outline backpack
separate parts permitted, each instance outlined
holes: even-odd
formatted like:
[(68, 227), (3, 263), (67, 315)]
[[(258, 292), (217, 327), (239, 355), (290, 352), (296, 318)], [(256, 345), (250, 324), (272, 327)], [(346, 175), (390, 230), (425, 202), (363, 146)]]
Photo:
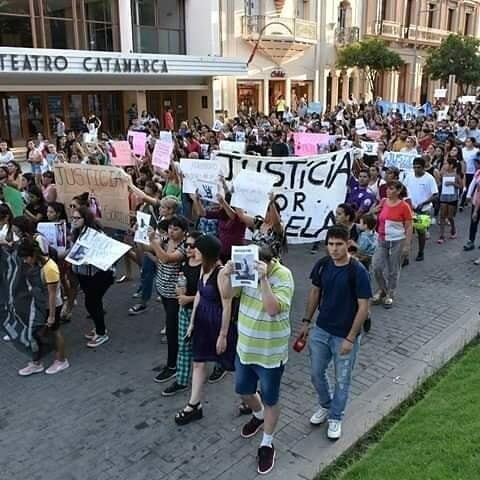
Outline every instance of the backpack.
[[(356, 298), (356, 264), (360, 262), (351, 256), (348, 266), (348, 280), (350, 292), (353, 297)], [(322, 272), (326, 265), (333, 262), (330, 256), (326, 255), (319, 260), (315, 266), (315, 271), (311, 273), (316, 274), (321, 279)]]

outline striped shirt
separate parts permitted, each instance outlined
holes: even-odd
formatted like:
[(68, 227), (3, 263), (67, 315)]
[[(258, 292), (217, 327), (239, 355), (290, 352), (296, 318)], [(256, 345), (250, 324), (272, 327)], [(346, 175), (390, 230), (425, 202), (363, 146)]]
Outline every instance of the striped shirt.
[[(181, 253), (183, 258), (177, 263), (166, 263), (158, 262), (157, 266), (155, 282), (156, 288), (159, 295), (166, 298), (176, 298), (176, 286), (180, 270), (186, 254), (183, 241), (175, 250)], [(167, 247), (167, 242), (162, 246), (166, 251)]]
[(268, 277), (273, 294), (280, 303), (280, 311), (277, 315), (271, 316), (265, 311), (262, 300), (262, 292), (260, 287), (256, 288), (243, 287), (240, 299), (238, 322), (238, 332), (237, 353), (241, 363), (259, 365), (265, 368), (275, 368), (287, 362), (288, 356), (288, 344), (291, 331), (290, 324), (290, 312), (294, 290), (294, 283), (291, 271), (276, 260)]

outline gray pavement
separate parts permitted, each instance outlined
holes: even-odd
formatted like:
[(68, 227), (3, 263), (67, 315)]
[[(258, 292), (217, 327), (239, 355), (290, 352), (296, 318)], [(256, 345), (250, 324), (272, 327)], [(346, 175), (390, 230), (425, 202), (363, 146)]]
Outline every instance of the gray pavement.
[[(175, 412), (185, 405), (187, 393), (166, 399), (159, 395), (164, 385), (155, 385), (153, 369), (164, 361), (166, 347), (160, 335), (164, 316), (160, 304), (152, 301), (152, 309), (142, 316), (128, 317), (126, 313), (135, 285), (131, 283), (113, 286), (106, 297), (107, 323), (112, 341), (95, 351), (86, 348), (81, 335), (91, 327), (82, 306), (76, 308), (73, 322), (64, 328), (71, 368), (55, 376), (37, 375), (26, 379), (16, 375), (27, 359), (7, 343), (0, 343), (0, 479), (101, 480), (256, 479), (255, 455), (261, 436), (246, 441), (238, 434), (247, 418), (237, 416), (238, 400), (234, 394), (231, 375), (220, 383), (206, 387), (203, 420), (184, 427), (177, 427), (173, 419)], [(480, 251), (464, 253), (462, 249), (467, 228), (467, 213), (460, 213), (459, 218), (459, 239), (436, 245), (437, 228), (433, 226), (424, 263), (413, 262), (402, 273), (398, 298), (394, 308), (388, 312), (380, 307), (373, 307), (373, 328), (363, 341), (354, 376), (351, 393), (352, 401), (344, 422), (345, 436), (354, 431), (360, 436), (402, 398), (387, 392), (408, 377), (428, 346), (435, 345), (428, 354), (440, 359), (444, 343), (458, 332), (456, 325), (466, 322), (477, 309), (480, 283), (480, 268), (471, 264)], [(308, 419), (318, 403), (309, 379), (309, 358), (306, 352), (299, 354), (292, 351), (285, 373), (281, 393), (282, 412), (274, 442), (277, 449), (277, 465), (270, 478), (307, 479), (350, 445), (346, 440), (332, 444), (325, 439), (325, 426), (311, 428)], [(294, 272), (296, 290), (292, 319), (295, 332), (299, 327), (309, 286), (308, 275), (316, 257), (309, 254), (307, 246), (290, 247), (286, 262)], [(469, 331), (472, 336), (478, 332), (476, 323)], [(421, 367), (423, 376), (433, 370)], [(462, 343), (460, 339), (454, 346), (458, 349)], [(374, 406), (384, 401), (384, 408)], [(421, 377), (412, 375), (412, 382)]]

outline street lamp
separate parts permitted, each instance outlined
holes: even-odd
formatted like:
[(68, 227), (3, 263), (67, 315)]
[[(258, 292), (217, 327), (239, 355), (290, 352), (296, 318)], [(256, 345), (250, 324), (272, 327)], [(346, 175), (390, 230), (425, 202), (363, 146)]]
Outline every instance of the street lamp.
[(417, 0), (416, 24), (415, 32), (414, 47), (414, 59), (412, 75), (411, 88), (411, 93), (413, 98), (415, 91), (415, 81), (417, 66), (417, 48), (418, 32), (420, 20), (420, 15), (423, 13), (431, 13), (437, 11), (437, 8), (422, 10), (420, 10), (420, 2), (421, 1)]

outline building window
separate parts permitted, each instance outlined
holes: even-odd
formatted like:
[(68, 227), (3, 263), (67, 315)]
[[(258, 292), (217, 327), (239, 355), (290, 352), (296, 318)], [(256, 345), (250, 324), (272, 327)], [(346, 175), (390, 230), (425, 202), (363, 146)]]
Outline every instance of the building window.
[(464, 34), (464, 35), (468, 35), (470, 34), (471, 20), (472, 14), (470, 13), (466, 13), (465, 15)]
[(389, 0), (382, 0), (381, 7), (381, 13), (380, 17), (381, 21), (383, 21), (387, 19), (388, 1)]
[(447, 18), (447, 30), (452, 32), (453, 30), (454, 32), (454, 23), (453, 25), (454, 19), (454, 14), (455, 10), (451, 8), (448, 9)]
[(410, 27), (412, 19), (412, 0), (407, 0), (406, 10), (405, 15), (405, 25), (407, 28)]
[(434, 23), (435, 5), (436, 4), (429, 3), (428, 6), (428, 13), (427, 24), (428, 28), (433, 28)]
[(78, 49), (112, 51), (119, 51), (119, 30), (118, 23), (117, 2), (105, 0), (37, 0), (33, 1), (24, 0), (20, 1), (0, 1), (0, 45), (4, 46), (61, 49)]
[(297, 0), (296, 17), (300, 19), (307, 20), (309, 19), (309, 4), (308, 0)]
[(184, 0), (132, 0), (132, 4), (134, 41), (134, 48), (136, 52), (147, 53), (185, 54), (185, 27)]

